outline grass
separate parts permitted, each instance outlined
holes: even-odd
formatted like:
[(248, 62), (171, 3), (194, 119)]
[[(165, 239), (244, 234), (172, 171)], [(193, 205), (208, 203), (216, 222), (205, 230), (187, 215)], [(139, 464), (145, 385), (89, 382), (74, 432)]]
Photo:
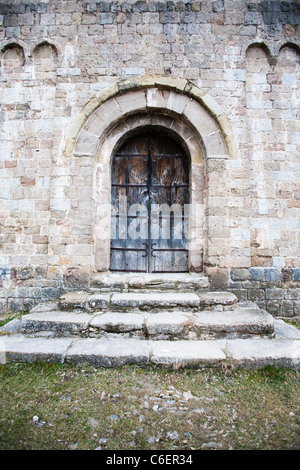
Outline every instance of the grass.
[[(299, 372), (269, 367), (259, 371), (206, 369), (198, 370), (188, 369), (170, 370), (132, 366), (110, 369), (100, 368), (96, 369), (89, 365), (83, 366), (15, 363), (0, 366), (0, 450), (92, 450), (96, 449), (119, 450), (196, 450), (200, 449), (267, 450), (300, 450), (300, 393)], [(23, 312), (2, 317), (2, 324), (20, 316)]]
[(0, 315), (0, 327), (4, 326), (6, 324), (15, 319), (19, 319), (24, 315), (28, 313), (28, 310), (21, 310), (23, 311), (13, 312), (8, 312), (2, 315)]
[(68, 365), (30, 364), (15, 363), (0, 366), (0, 450), (65, 450), (69, 449), (88, 450), (100, 449), (117, 450), (190, 450), (194, 449), (273, 450), (291, 450), (300, 448), (300, 424), (299, 415), (300, 395), (299, 372), (268, 367), (260, 371), (237, 370), (228, 376), (221, 370), (212, 369), (194, 370), (190, 369), (174, 371), (133, 366), (111, 369), (95, 369), (89, 365), (82, 367)]

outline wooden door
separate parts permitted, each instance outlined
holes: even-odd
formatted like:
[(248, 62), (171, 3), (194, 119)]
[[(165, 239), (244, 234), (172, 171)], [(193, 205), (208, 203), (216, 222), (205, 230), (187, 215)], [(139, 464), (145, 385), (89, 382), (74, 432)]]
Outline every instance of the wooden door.
[(179, 144), (169, 137), (149, 134), (131, 138), (119, 149), (114, 158), (112, 169), (112, 217), (111, 254), (111, 271), (132, 272), (188, 272), (188, 229), (187, 225), (188, 215), (186, 210), (189, 202), (189, 167), (187, 158)]

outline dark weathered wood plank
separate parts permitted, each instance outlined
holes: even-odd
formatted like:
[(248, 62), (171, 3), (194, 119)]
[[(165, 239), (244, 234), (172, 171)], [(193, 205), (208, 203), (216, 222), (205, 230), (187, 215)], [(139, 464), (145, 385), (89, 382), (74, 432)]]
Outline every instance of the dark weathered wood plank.
[(187, 220), (184, 213), (184, 206), (189, 203), (189, 163), (180, 145), (172, 139), (166, 136), (149, 135), (137, 136), (130, 139), (119, 149), (114, 158), (112, 172), (112, 211), (115, 223), (114, 237), (111, 241), (111, 269), (120, 271), (181, 272), (188, 271), (188, 232), (185, 228)]

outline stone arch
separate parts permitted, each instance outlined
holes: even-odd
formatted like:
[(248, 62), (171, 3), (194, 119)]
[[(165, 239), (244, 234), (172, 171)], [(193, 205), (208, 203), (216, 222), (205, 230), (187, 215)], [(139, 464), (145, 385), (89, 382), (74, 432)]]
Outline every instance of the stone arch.
[(57, 64), (57, 58), (58, 52), (56, 47), (54, 44), (50, 43), (46, 40), (45, 40), (34, 46), (32, 53), (33, 61), (35, 68), (35, 72), (40, 75), (46, 72), (56, 72)]
[(4, 68), (18, 69), (19, 68), (23, 67), (25, 64), (25, 55), (23, 47), (17, 42), (10, 42), (6, 44), (5, 44), (2, 49), (2, 64)]
[(129, 80), (121, 80), (102, 92), (94, 96), (75, 117), (68, 131), (64, 149), (64, 156), (71, 156), (74, 152), (79, 155), (89, 144), (90, 153), (96, 154), (104, 134), (120, 120), (139, 112), (147, 113), (159, 110), (163, 114), (177, 116), (180, 120), (185, 122), (199, 134), (203, 140), (207, 155), (222, 155), (228, 158), (238, 158), (238, 148), (232, 127), (227, 117), (215, 100), (191, 83), (182, 79), (174, 79), (167, 77), (146, 76)]
[(255, 42), (248, 45), (245, 49), (244, 53), (246, 60), (247, 63), (252, 62), (257, 62), (266, 60), (270, 66), (272, 66), (276, 65), (276, 60), (275, 53), (265, 42), (261, 41), (262, 42)]
[(245, 52), (245, 55), (247, 59), (252, 58), (258, 59), (262, 57), (267, 57), (267, 58), (271, 57), (271, 53), (269, 47), (263, 42), (256, 42), (249, 44)]
[[(227, 198), (227, 187), (226, 172), (219, 172), (220, 167), (226, 169), (225, 160), (238, 158), (238, 148), (233, 130), (227, 117), (217, 103), (208, 95), (186, 80), (166, 77), (144, 76), (127, 80), (121, 80), (93, 97), (73, 120), (67, 134), (62, 157), (77, 165), (82, 161), (93, 162), (89, 183), (93, 188), (90, 198), (93, 208), (90, 212), (90, 223), (93, 227), (94, 250), (93, 254), (95, 269), (99, 271), (109, 270), (110, 248), (110, 212), (108, 208), (110, 204), (111, 162), (115, 149), (125, 137), (145, 126), (159, 126), (172, 132), (176, 139), (183, 143), (191, 161), (190, 177), (191, 199), (197, 210), (192, 213), (192, 231), (190, 241), (190, 271), (201, 271), (206, 264), (211, 266), (215, 262), (209, 260), (209, 244), (214, 246), (213, 253), (218, 249), (215, 245), (220, 242), (224, 246), (224, 233), (221, 242), (213, 224), (209, 223), (209, 213), (206, 209), (208, 200), (212, 201), (214, 197), (215, 185), (218, 185), (217, 198), (223, 198), (225, 205)], [(60, 194), (64, 189), (59, 187), (60, 177), (53, 181), (53, 194)], [(50, 201), (51, 207), (58, 208), (68, 203), (59, 199)], [(226, 225), (228, 222), (224, 216), (220, 222), (220, 229), (231, 232)], [(212, 172), (214, 167), (219, 169), (213, 177)], [(69, 207), (75, 207), (74, 201), (70, 201)]]
[(300, 48), (297, 44), (288, 42), (289, 43), (286, 43), (282, 44), (278, 52), (278, 56), (279, 66), (285, 66), (291, 67), (295, 66), (300, 63)]
[(45, 48), (49, 50), (50, 54), (45, 54), (49, 56), (53, 54), (53, 55), (57, 57), (61, 52), (61, 50), (59, 44), (55, 41), (46, 38), (39, 41), (39, 42), (32, 45), (30, 51), (30, 55), (32, 56), (37, 54), (41, 48)]

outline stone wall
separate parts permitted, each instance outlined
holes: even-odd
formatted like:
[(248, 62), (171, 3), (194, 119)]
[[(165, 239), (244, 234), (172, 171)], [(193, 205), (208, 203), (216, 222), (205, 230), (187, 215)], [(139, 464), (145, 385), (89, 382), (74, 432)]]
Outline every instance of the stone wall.
[(262, 303), (274, 314), (286, 316), (299, 315), (299, 284), (298, 271), (300, 264), (300, 132), (299, 119), (300, 97), (300, 4), (295, 1), (206, 0), (196, 1), (144, 1), (108, 2), (89, 0), (7, 1), (0, 3), (1, 97), (0, 142), (0, 311), (26, 308), (39, 301), (58, 296), (63, 290), (87, 287), (90, 273), (95, 269), (93, 184), (94, 180), (94, 159), (88, 156), (83, 158), (65, 153), (67, 137), (77, 132), (87, 119), (89, 106), (112, 87), (149, 75), (186, 81), (214, 100), (231, 124), (239, 147), (236, 158), (206, 159), (204, 186), (207, 193), (204, 211), (209, 230), (206, 235), (206, 256), (203, 268), (210, 277), (212, 288), (229, 287), (240, 292), (240, 297), (254, 299)]

